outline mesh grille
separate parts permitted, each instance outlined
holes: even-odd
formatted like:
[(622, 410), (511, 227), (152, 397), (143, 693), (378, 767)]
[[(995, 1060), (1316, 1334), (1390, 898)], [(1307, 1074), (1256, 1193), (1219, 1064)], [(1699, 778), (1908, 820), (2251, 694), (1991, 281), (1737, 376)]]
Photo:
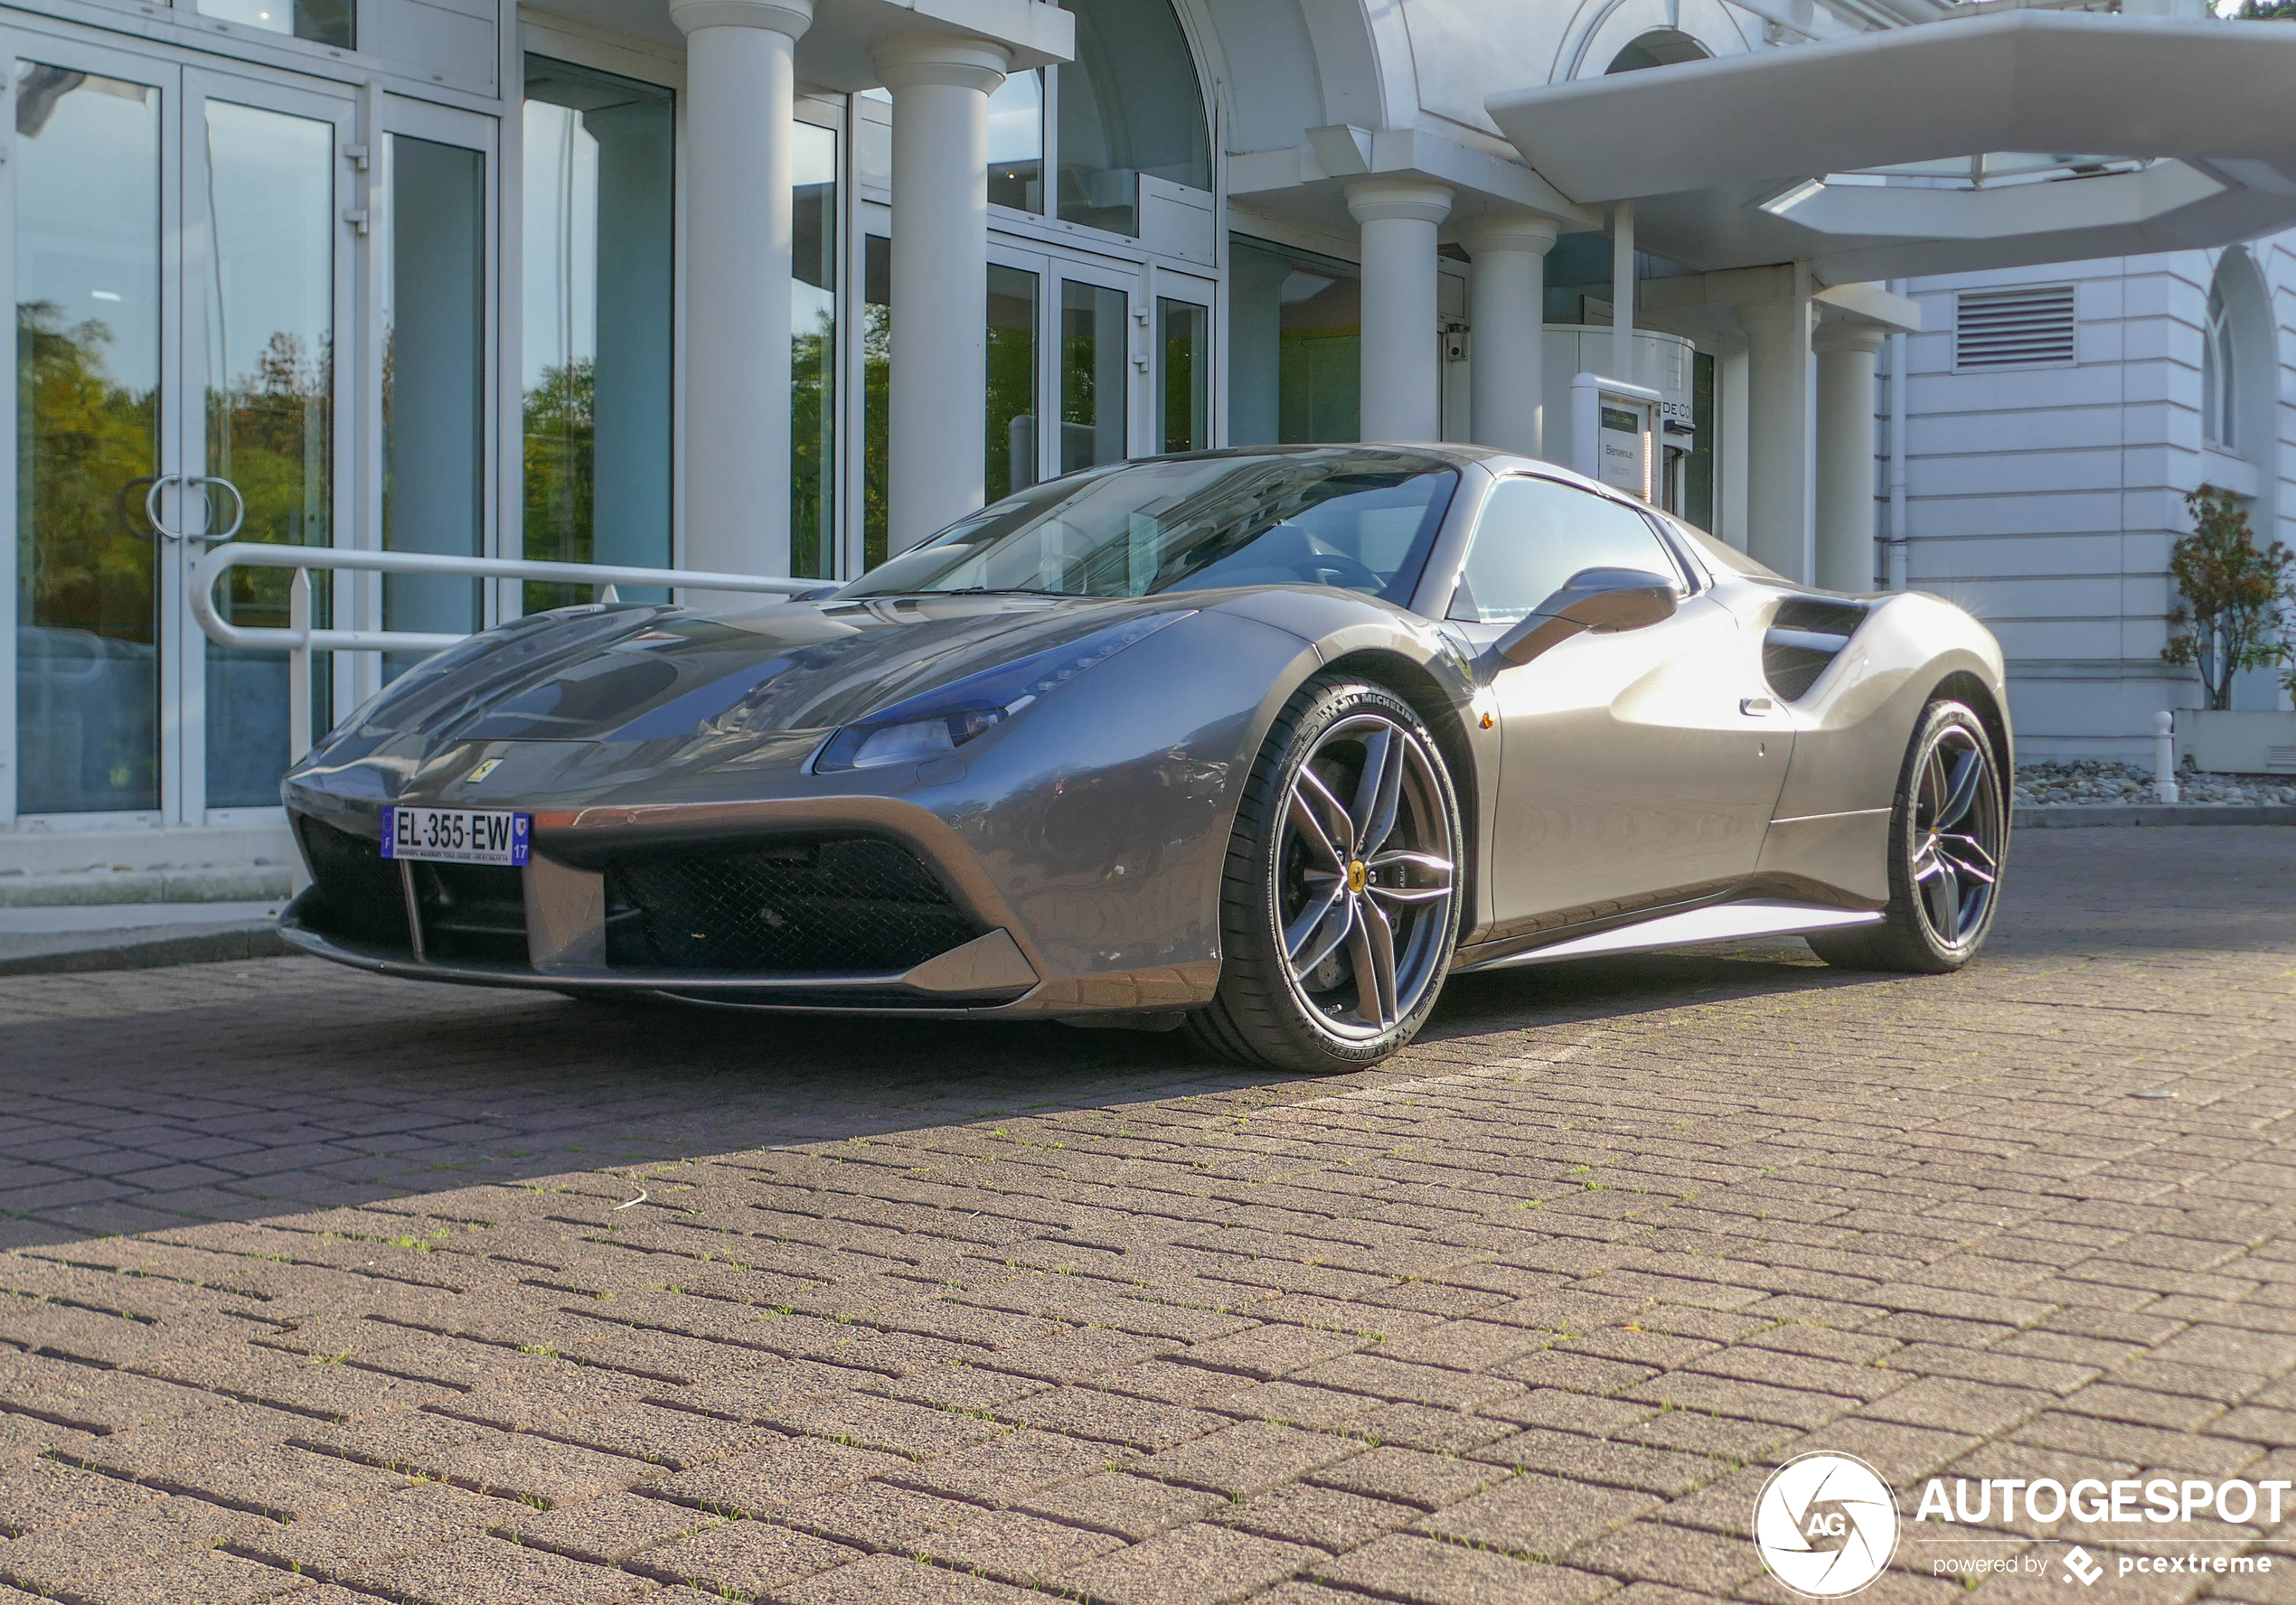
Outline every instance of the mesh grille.
[(695, 971), (769, 974), (902, 971), (983, 934), (985, 928), (961, 910), (928, 868), (904, 846), (878, 838), (834, 837), (777, 842), (736, 852), (667, 854), (619, 862), (607, 874), (609, 962), (617, 967), (657, 966)]
[(307, 816), (296, 821), (315, 881), (297, 912), (302, 923), (320, 934), (369, 947), (412, 953), (399, 867), (380, 858), (378, 841), (347, 833)]
[(1961, 370), (2072, 364), (2076, 358), (2076, 313), (2075, 289), (2070, 285), (1961, 292), (1956, 302), (1955, 366)]

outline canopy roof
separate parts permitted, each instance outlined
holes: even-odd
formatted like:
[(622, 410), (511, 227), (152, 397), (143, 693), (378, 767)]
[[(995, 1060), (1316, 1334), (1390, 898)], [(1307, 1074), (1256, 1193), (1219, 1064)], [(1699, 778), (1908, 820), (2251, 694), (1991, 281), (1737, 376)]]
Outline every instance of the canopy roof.
[[(1821, 277), (1839, 282), (2222, 245), (2296, 224), (2296, 121), (2287, 108), (2296, 76), (2296, 26), (2017, 10), (1534, 88), (1491, 97), (1487, 108), (1526, 160), (1561, 192), (1580, 203), (1635, 200), (1638, 240), (1648, 249), (1706, 270), (1810, 258)], [(1970, 158), (2000, 152), (1975, 175)]]

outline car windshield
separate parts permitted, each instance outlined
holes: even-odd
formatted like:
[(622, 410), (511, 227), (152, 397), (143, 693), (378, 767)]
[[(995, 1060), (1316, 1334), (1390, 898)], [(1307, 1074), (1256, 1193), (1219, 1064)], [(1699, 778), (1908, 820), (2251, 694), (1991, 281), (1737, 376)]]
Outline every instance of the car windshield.
[(1410, 453), (1331, 447), (1285, 451), (1233, 452), (1153, 460), (1066, 476), (994, 504), (843, 587), (838, 597), (978, 591), (1119, 597), (1227, 587), (1298, 585), (1337, 587), (1400, 603), (1407, 601), (1457, 482), (1456, 469), (1436, 459)]

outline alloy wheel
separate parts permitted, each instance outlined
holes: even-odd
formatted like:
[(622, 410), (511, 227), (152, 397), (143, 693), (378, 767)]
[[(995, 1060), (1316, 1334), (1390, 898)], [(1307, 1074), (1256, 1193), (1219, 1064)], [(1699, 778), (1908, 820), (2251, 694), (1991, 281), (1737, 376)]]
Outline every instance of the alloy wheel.
[(1910, 839), (1910, 872), (1921, 916), (1935, 940), (1949, 949), (1962, 947), (1983, 929), (1999, 878), (2003, 833), (2002, 802), (1985, 743), (1976, 732), (1958, 724), (1939, 727), (1920, 763)]
[(1433, 759), (1417, 734), (1381, 714), (1360, 713), (1340, 720), (1324, 731), (1293, 776), (1276, 859), (1275, 910), (1285, 971), (1294, 992), (1325, 1030), (1351, 1043), (1376, 1037), (1413, 1015), (1442, 972), (1456, 877), (1454, 844)]

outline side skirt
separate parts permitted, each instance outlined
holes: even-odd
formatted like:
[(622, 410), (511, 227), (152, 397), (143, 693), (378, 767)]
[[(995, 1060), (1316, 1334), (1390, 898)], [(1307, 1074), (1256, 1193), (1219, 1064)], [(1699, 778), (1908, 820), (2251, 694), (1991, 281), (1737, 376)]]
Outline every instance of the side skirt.
[(1708, 906), (1480, 962), (1462, 953), (1453, 972), (1465, 973), (1603, 954), (1640, 951), (1748, 936), (1796, 934), (1880, 923), (1884, 915), (1879, 911), (1852, 911), (1814, 904), (1776, 900), (1758, 900)]

